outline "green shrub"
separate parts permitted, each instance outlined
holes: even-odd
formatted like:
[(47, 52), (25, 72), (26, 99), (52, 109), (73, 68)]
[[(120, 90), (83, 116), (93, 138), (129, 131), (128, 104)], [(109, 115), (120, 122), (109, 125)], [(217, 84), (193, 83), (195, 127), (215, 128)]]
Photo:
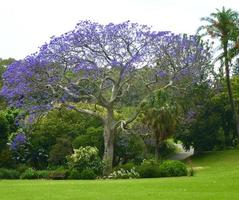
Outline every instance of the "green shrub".
[(69, 174), (68, 179), (81, 179), (81, 174), (78, 170), (74, 169), (72, 169)]
[(141, 178), (153, 178), (160, 177), (160, 175), (159, 164), (157, 163), (158, 164), (147, 162), (143, 163), (137, 168), (137, 170)]
[(122, 169), (129, 171), (136, 166), (135, 165), (135, 164), (131, 162), (126, 163), (121, 165), (118, 165), (118, 166), (114, 168), (114, 172), (115, 171)]
[(70, 143), (69, 139), (63, 138), (59, 138), (56, 143), (51, 149), (50, 153), (49, 154), (49, 160), (48, 158), (49, 164), (54, 165), (65, 165), (67, 160), (66, 161), (66, 156), (71, 154), (72, 152), (71, 141)]
[(145, 152), (145, 144), (143, 140), (139, 135), (135, 134), (128, 134), (120, 133), (122, 134), (118, 134), (115, 140), (115, 149), (117, 149), (117, 150), (114, 155), (114, 162), (115, 164), (131, 162), (138, 164), (142, 162), (144, 158)]
[(75, 169), (81, 172), (86, 169), (92, 169), (96, 175), (100, 175), (102, 173), (103, 165), (103, 164), (99, 156), (98, 155), (98, 150), (96, 147), (91, 147), (89, 146), (85, 147), (81, 147), (78, 149), (74, 149), (74, 153), (70, 156), (67, 157), (69, 169)]
[(9, 148), (10, 147), (5, 147), (0, 153), (0, 168), (14, 168), (16, 167), (16, 163), (12, 158), (12, 154)]
[(7, 169), (1, 168), (0, 171), (0, 179), (19, 179), (20, 175), (20, 173), (16, 170), (11, 169)]
[(168, 160), (166, 161), (165, 161), (159, 166), (160, 174), (161, 177), (171, 177), (182, 176), (186, 176), (187, 174), (187, 168), (185, 164), (180, 161), (172, 160)]
[(51, 172), (46, 170), (39, 170), (41, 171), (36, 171), (38, 175), (38, 179), (49, 179), (50, 175)]
[(65, 169), (60, 168), (58, 169), (49, 171), (45, 170), (40, 170), (38, 171), (34, 169), (30, 168), (29, 167), (26, 171), (21, 174), (20, 178), (23, 179), (53, 179), (55, 180), (66, 179), (68, 175), (68, 171)]
[(93, 169), (84, 169), (80, 174), (80, 179), (90, 180), (91, 179), (96, 179), (97, 175), (95, 173)]
[[(169, 140), (162, 141), (159, 147), (160, 156), (163, 160), (164, 159), (168, 157), (177, 151), (177, 146), (175, 144), (172, 140), (173, 139), (167, 139)], [(149, 153), (153, 155), (155, 155), (155, 139), (154, 139), (150, 137), (151, 138), (145, 138), (146, 147), (148, 152)]]
[(30, 167), (25, 164), (19, 164), (18, 166), (17, 164), (16, 170), (21, 174), (26, 171), (26, 170)]
[(38, 175), (37, 171), (32, 168), (29, 168), (23, 172), (20, 177), (22, 179), (38, 179)]
[(61, 168), (57, 169), (53, 171), (50, 171), (49, 176), (50, 179), (57, 180), (61, 180), (66, 179), (69, 175), (69, 171), (65, 169)]

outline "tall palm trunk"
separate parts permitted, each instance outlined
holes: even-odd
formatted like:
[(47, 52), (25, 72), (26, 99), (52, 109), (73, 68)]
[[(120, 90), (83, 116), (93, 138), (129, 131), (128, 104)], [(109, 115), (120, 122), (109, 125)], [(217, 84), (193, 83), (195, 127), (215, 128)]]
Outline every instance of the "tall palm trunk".
[(239, 124), (237, 112), (235, 108), (235, 104), (234, 103), (232, 91), (230, 78), (229, 61), (228, 55), (228, 51), (227, 47), (228, 45), (229, 44), (225, 43), (224, 42), (223, 47), (225, 63), (225, 65), (226, 81), (228, 93), (229, 99), (230, 104), (233, 115), (234, 122), (236, 126), (237, 135), (239, 136)]

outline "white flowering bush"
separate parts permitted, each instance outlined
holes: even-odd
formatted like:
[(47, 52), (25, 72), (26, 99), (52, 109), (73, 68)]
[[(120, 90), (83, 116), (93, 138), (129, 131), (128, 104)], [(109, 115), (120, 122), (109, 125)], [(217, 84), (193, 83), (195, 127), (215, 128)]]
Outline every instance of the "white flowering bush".
[(98, 149), (95, 147), (87, 146), (85, 147), (81, 147), (78, 149), (74, 149), (74, 153), (70, 156), (67, 156), (68, 165), (70, 169), (75, 169), (81, 172), (84, 170), (89, 169), (93, 170), (93, 171), (96, 175), (100, 175), (102, 173), (103, 165), (101, 160), (98, 154)]
[(111, 173), (107, 178), (112, 179), (125, 179), (138, 178), (140, 177), (139, 173), (136, 171), (134, 167), (133, 168), (129, 170), (121, 169), (118, 170)]

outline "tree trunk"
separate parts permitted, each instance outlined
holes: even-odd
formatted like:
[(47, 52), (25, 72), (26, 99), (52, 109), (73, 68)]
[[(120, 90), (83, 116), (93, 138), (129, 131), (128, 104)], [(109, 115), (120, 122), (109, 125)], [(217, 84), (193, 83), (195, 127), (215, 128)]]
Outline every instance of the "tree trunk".
[(239, 136), (239, 125), (237, 111), (236, 111), (234, 102), (233, 97), (231, 85), (230, 78), (229, 61), (228, 55), (227, 44), (224, 44), (223, 47), (224, 53), (225, 65), (226, 81), (228, 93), (229, 99), (230, 104), (233, 115), (234, 122), (236, 126), (237, 135)]
[(114, 149), (114, 125), (114, 120), (113, 111), (112, 109), (108, 109), (107, 111), (107, 115), (104, 121), (104, 154), (103, 158), (104, 166), (103, 175), (107, 175), (106, 176), (110, 174), (112, 170), (113, 159)]

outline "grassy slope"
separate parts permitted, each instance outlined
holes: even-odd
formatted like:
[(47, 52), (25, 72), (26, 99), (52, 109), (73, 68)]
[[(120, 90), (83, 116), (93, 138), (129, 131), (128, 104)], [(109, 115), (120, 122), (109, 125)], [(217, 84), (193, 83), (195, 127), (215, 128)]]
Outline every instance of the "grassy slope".
[(171, 178), (149, 179), (127, 180), (110, 180), (88, 181), (46, 181), (42, 180), (38, 181), (24, 181), (20, 180), (16, 181), (0, 181), (0, 200), (75, 200), (77, 199), (84, 200), (150, 200), (160, 199), (161, 200), (169, 200), (173, 199), (182, 200), (199, 200), (203, 199), (208, 200), (222, 200), (220, 199), (230, 200), (239, 199), (239, 151), (231, 150), (230, 151), (218, 152), (198, 157), (193, 159), (193, 167), (200, 167), (194, 177)]

